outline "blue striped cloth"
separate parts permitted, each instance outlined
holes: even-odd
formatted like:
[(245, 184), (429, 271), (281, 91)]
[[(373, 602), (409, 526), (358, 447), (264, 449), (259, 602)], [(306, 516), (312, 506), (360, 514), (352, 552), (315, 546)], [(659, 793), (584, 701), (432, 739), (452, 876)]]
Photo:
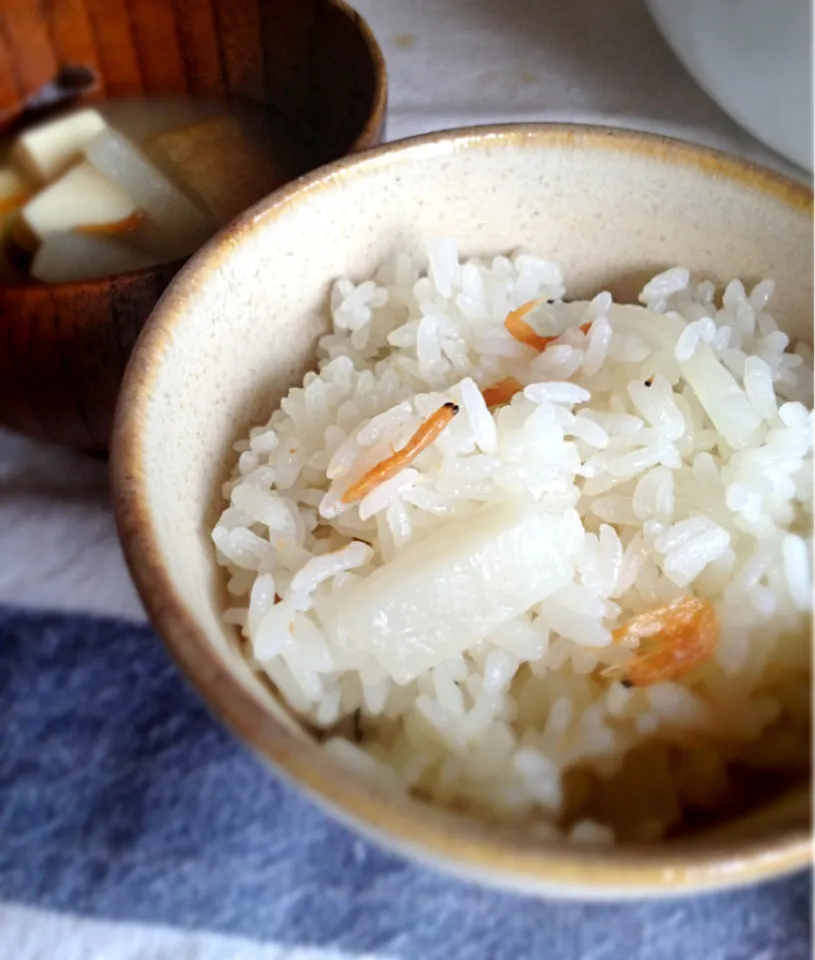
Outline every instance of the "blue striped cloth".
[[(679, 901), (618, 905), (552, 904), (476, 888), (409, 864), (356, 838), (272, 776), (217, 725), (177, 673), (150, 628), (119, 621), (24, 612), (0, 608), (0, 901), (89, 916), (227, 933), (290, 946), (331, 946), (354, 956), (366, 953), (407, 960), (523, 960), (527, 958), (598, 960), (799, 960), (809, 957), (811, 878), (805, 874), (753, 889)], [(0, 929), (0, 957), (12, 959)]]

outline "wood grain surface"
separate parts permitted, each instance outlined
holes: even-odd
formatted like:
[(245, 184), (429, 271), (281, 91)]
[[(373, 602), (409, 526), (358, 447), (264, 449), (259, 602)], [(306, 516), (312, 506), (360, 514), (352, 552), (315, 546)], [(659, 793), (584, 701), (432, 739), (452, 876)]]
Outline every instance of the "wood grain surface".
[[(79, 102), (142, 96), (222, 97), (256, 101), (291, 119), (309, 133), (308, 168), (381, 141), (385, 109), (385, 66), (376, 42), (357, 14), (342, 3), (329, 0), (0, 0), (0, 126), (18, 126), (32, 103), (65, 67), (86, 67), (93, 80)], [(138, 273), (96, 281), (46, 286), (34, 283), (0, 287), (0, 423), (27, 434), (93, 452), (106, 450), (119, 382), (134, 342), (153, 306), (182, 263), (178, 262)]]

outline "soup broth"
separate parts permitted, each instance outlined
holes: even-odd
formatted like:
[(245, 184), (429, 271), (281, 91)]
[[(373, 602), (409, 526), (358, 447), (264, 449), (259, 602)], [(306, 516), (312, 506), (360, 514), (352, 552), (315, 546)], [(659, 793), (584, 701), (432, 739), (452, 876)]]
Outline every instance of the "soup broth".
[(315, 138), (288, 118), (267, 107), (243, 101), (195, 101), (176, 97), (117, 101), (59, 111), (25, 125), (0, 141), (0, 283), (65, 282), (92, 279), (136, 270), (189, 256), (219, 228), (264, 196), (321, 161)]

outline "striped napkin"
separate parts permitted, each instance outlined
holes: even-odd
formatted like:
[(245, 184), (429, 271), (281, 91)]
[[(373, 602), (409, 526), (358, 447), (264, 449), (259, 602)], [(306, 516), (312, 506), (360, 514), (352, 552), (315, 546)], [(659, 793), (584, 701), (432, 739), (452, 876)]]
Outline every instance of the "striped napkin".
[(758, 888), (679, 901), (617, 905), (554, 904), (481, 889), (435, 874), (377, 849), (336, 824), (266, 770), (219, 727), (183, 681), (149, 626), (77, 615), (33, 613), (0, 606), (0, 959), (5, 960), (100, 960), (244, 958), (248, 960), (386, 960), (532, 960), (802, 960), (809, 956), (811, 879), (802, 874)]
[[(214, 722), (177, 674), (149, 627), (98, 616), (110, 612), (143, 616), (116, 545), (103, 466), (0, 432), (0, 960), (802, 960), (809, 957), (811, 877), (804, 874), (757, 888), (682, 901), (620, 905), (551, 904), (475, 888), (409, 864), (358, 840), (268, 773)], [(462, 124), (535, 119), (615, 124), (685, 137), (791, 172), (787, 164), (734, 125), (692, 81), (660, 39), (641, 0), (446, 0), (442, 3), (409, 3), (404, 0), (352, 0), (383, 45), (390, 76), (389, 134), (394, 138)], [(2, 602), (63, 610), (52, 614), (2, 607)]]

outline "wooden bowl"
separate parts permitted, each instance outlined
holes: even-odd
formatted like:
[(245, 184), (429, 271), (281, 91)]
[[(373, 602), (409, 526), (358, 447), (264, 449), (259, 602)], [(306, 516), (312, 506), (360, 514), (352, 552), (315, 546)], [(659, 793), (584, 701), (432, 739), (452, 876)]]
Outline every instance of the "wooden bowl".
[[(381, 141), (386, 103), (386, 70), (380, 50), (367, 24), (341, 0), (207, 0), (184, 6), (168, 0), (134, 0), (112, 5), (95, 0), (79, 4), (43, 4), (35, 0), (18, 0), (0, 7), (0, 123), (13, 124), (26, 106), (42, 100), (55, 77), (89, 87), (77, 102), (148, 96), (234, 97), (266, 104), (295, 118), (313, 134), (313, 153), (304, 160), (304, 171)], [(88, 282), (45, 285), (34, 282), (0, 287), (0, 423), (32, 436), (93, 452), (106, 451), (119, 383), (131, 350), (146, 318), (183, 260), (139, 272)]]
[(608, 288), (623, 302), (633, 299), (647, 277), (677, 262), (714, 279), (775, 277), (774, 315), (788, 334), (812, 338), (812, 192), (806, 187), (717, 152), (661, 137), (602, 128), (532, 124), (437, 133), (342, 160), (277, 192), (235, 223), (184, 267), (155, 311), (132, 357), (120, 398), (111, 452), (114, 502), (124, 551), (145, 607), (178, 662), (216, 713), (263, 758), (348, 823), (398, 850), (473, 880), (545, 895), (608, 899), (685, 893), (756, 881), (802, 867), (811, 859), (809, 777), (788, 789), (779, 781), (773, 798), (744, 795), (743, 807), (714, 824), (689, 824), (682, 834), (659, 843), (587, 848), (535, 838), (525, 826), (499, 829), (370, 784), (325, 752), (290, 716), (240, 653), (237, 634), (221, 620), (225, 590), (210, 533), (222, 508), (221, 485), (235, 461), (233, 442), (267, 417), (314, 364), (316, 340), (329, 328), (327, 305), (332, 282), (338, 276), (366, 279), (394, 249), (420, 254), (422, 237), (447, 236), (457, 240), (464, 256), (485, 256), (521, 246), (559, 259), (570, 295), (578, 299)]

